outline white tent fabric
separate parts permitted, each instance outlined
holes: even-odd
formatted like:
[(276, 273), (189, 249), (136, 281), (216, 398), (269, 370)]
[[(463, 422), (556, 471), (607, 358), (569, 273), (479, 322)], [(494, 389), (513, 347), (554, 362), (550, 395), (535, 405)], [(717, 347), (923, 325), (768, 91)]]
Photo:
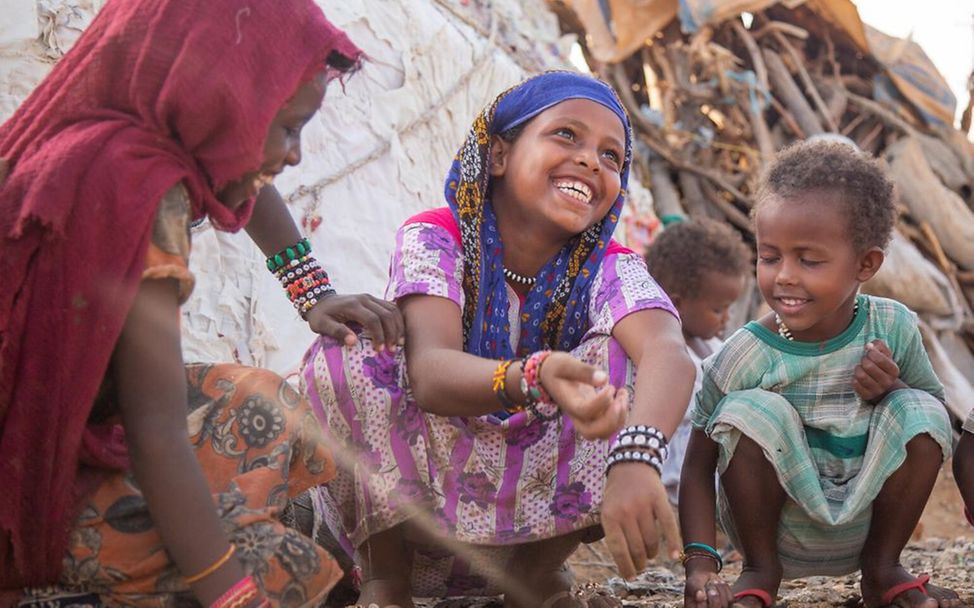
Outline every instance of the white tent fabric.
[[(557, 20), (541, 0), (432, 0), (372, 1), (318, 0), (327, 15), (366, 51), (370, 61), (344, 85), (332, 84), (322, 109), (305, 130), (302, 164), (282, 174), (277, 184), (337, 288), (344, 293), (365, 292), (382, 295), (395, 231), (403, 220), (421, 210), (442, 205), (443, 176), (473, 117), (494, 95), (527, 75), (546, 69), (569, 67), (567, 59), (573, 39), (560, 36)], [(196, 290), (183, 310), (184, 353), (187, 360), (240, 362), (268, 367), (284, 374), (294, 371), (313, 337), (264, 266), (262, 255), (244, 234), (220, 234), (205, 224), (194, 230), (192, 265), (197, 278)], [(104, 0), (0, 0), (4, 23), (0, 30), (0, 120), (6, 119), (90, 21)], [(633, 184), (634, 206), (644, 213), (651, 208), (648, 192)]]

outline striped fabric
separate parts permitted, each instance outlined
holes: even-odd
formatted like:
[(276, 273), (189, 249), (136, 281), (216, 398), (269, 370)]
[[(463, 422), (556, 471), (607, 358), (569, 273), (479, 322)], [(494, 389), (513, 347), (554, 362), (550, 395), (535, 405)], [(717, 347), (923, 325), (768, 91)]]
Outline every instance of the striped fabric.
[[(872, 503), (888, 477), (901, 466), (906, 456), (906, 443), (918, 434), (927, 433), (941, 445), (946, 460), (951, 446), (951, 432), (944, 404), (944, 392), (924, 351), (915, 315), (896, 301), (861, 295), (859, 311), (848, 329), (828, 342), (814, 344), (789, 341), (754, 322), (731, 336), (721, 351), (705, 362), (703, 385), (693, 409), (692, 422), (720, 445), (718, 471), (725, 471), (742, 433), (760, 445), (776, 470), (789, 499), (784, 507), (779, 533), (779, 549), (786, 577), (836, 575), (857, 570), (859, 555), (868, 531)], [(889, 345), (904, 382), (912, 388), (893, 392), (875, 407), (861, 401), (852, 389), (853, 373), (870, 341), (881, 338)], [(723, 491), (720, 498), (721, 522), (732, 539), (737, 537)]]

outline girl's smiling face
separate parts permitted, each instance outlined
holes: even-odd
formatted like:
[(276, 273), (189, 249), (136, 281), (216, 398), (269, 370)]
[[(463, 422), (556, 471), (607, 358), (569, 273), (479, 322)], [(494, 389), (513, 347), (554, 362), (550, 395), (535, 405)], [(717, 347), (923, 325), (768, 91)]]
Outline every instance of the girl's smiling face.
[(774, 197), (762, 203), (755, 217), (757, 245), (757, 280), (764, 299), (791, 331), (795, 340), (809, 342), (827, 341), (844, 331), (851, 321), (855, 297), (860, 284), (873, 276), (878, 270), (884, 258), (881, 248), (873, 247), (862, 253), (856, 251), (848, 231), (849, 222), (834, 194), (826, 192), (815, 192), (788, 199)]
[(285, 167), (299, 164), (301, 157), (301, 132), (304, 126), (318, 110), (324, 97), (326, 85), (325, 73), (321, 72), (300, 86), (294, 96), (284, 104), (271, 121), (263, 151), (263, 162), (258, 170), (250, 172), (226, 185), (216, 196), (225, 205), (232, 209), (237, 207), (258, 193), (262, 187), (269, 184)]
[(626, 151), (626, 134), (623, 124), (613, 111), (599, 103), (585, 99), (569, 99), (549, 108), (528, 122), (512, 143), (495, 136), (491, 154), (492, 199), (497, 206), (506, 206), (528, 225), (542, 225), (545, 231), (561, 239), (574, 237), (602, 219), (611, 208), (619, 194)]

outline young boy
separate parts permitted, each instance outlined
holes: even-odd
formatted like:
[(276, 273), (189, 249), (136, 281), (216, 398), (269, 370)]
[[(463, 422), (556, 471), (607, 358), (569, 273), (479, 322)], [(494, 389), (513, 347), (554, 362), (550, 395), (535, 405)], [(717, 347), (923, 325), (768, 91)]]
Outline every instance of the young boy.
[[(751, 262), (751, 252), (737, 232), (728, 226), (707, 218), (699, 218), (669, 226), (659, 235), (647, 252), (646, 259), (650, 272), (670, 297), (679, 312), (689, 353), (697, 369), (694, 395), (700, 387), (702, 360), (717, 350), (728, 319), (729, 308), (742, 294)], [(677, 505), (680, 475), (690, 431), (689, 410), (670, 441), (670, 457), (664, 462), (662, 478), (672, 505)]]

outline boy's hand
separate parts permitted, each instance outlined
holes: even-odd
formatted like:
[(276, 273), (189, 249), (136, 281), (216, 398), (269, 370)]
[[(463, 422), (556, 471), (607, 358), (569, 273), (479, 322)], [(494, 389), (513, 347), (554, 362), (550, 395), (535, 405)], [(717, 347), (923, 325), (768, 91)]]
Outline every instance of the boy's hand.
[(610, 469), (606, 482), (602, 511), (602, 523), (608, 546), (621, 576), (629, 580), (645, 569), (648, 560), (656, 555), (659, 550), (661, 531), (673, 559), (677, 557), (682, 544), (675, 515), (669, 503), (666, 491), (658, 473), (649, 464), (624, 462), (617, 464)]
[(876, 403), (886, 396), (890, 391), (907, 387), (899, 378), (900, 370), (892, 358), (892, 354), (888, 346), (881, 340), (875, 340), (865, 346), (865, 354), (855, 369), (853, 385), (855, 391), (863, 401), (870, 403)]
[(616, 390), (609, 382), (606, 372), (582, 362), (565, 352), (554, 352), (541, 364), (539, 382), (558, 406), (572, 421), (578, 433), (586, 439), (607, 439), (622, 427), (628, 412), (629, 394), (625, 389)]
[(361, 325), (372, 339), (375, 349), (380, 351), (387, 347), (392, 351), (400, 344), (404, 334), (404, 323), (400, 311), (394, 303), (379, 299), (367, 294), (342, 295), (332, 294), (321, 299), (305, 316), (310, 328), (317, 333), (334, 338), (348, 346), (353, 346), (357, 341), (356, 333), (347, 324), (352, 323)]
[[(733, 603), (733, 595), (728, 584), (720, 576), (716, 571), (716, 566), (712, 564), (713, 568), (701, 567), (694, 564), (695, 560), (691, 560), (687, 565), (684, 605), (685, 608), (725, 608)], [(705, 558), (698, 558), (702, 562), (710, 562)]]

